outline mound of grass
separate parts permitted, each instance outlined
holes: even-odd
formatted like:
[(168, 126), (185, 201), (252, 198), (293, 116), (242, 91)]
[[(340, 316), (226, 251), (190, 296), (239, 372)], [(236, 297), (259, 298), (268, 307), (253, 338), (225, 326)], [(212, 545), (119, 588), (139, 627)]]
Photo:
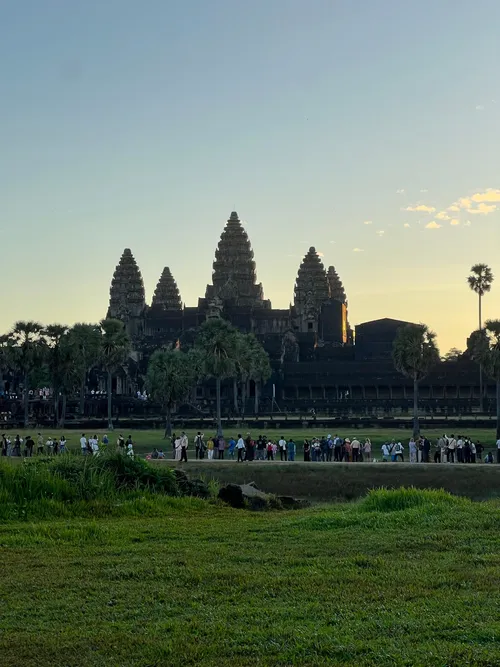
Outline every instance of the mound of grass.
[(431, 510), (437, 507), (441, 508), (444, 506), (470, 506), (471, 502), (467, 499), (457, 497), (443, 490), (437, 490), (429, 489), (423, 490), (412, 487), (408, 488), (403, 487), (398, 489), (374, 489), (370, 490), (367, 496), (361, 500), (358, 506), (360, 510), (371, 512), (380, 512), (384, 513), (400, 511), (417, 508), (421, 508), (425, 510)]

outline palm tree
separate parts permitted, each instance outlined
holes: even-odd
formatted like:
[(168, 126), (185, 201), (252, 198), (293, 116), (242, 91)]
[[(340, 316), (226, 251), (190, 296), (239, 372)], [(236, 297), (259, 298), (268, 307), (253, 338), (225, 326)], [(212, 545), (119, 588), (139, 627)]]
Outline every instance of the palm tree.
[(196, 365), (192, 351), (185, 353), (179, 350), (171, 349), (160, 349), (153, 353), (148, 364), (146, 383), (150, 396), (165, 408), (165, 437), (171, 435), (172, 430), (171, 417), (176, 404), (186, 399), (196, 380)]
[(59, 398), (62, 387), (61, 375), (63, 372), (63, 366), (62, 341), (68, 330), (68, 327), (64, 325), (54, 324), (46, 327), (42, 332), (47, 344), (47, 353), (46, 358), (52, 387), (54, 396), (54, 405), (55, 421), (57, 425), (59, 421)]
[(70, 330), (68, 334), (68, 341), (75, 353), (75, 363), (77, 372), (79, 376), (80, 394), (79, 414), (83, 417), (85, 408), (85, 387), (88, 374), (97, 364), (100, 359), (101, 353), (102, 331), (99, 325), (95, 324), (77, 323)]
[(409, 324), (399, 328), (393, 346), (393, 359), (396, 369), (405, 376), (413, 380), (414, 399), (413, 414), (413, 435), (416, 439), (420, 433), (418, 410), (418, 403), (419, 383), (439, 360), (439, 353), (436, 343), (436, 335), (424, 324)]
[(113, 319), (103, 319), (100, 324), (102, 331), (101, 356), (101, 360), (103, 367), (107, 373), (108, 416), (108, 429), (113, 431), (112, 412), (112, 380), (113, 374), (128, 358), (131, 347), (131, 341), (123, 323), (119, 320)]
[(253, 380), (255, 384), (255, 397), (254, 410), (257, 415), (259, 402), (258, 387), (259, 383), (267, 381), (271, 374), (271, 370), (269, 361), (269, 357), (253, 333), (247, 334), (240, 334), (238, 341), (237, 371), (242, 385), (242, 419), (244, 416), (244, 412), (246, 404), (246, 390), (248, 381)]
[(238, 341), (240, 334), (229, 322), (218, 318), (208, 320), (202, 324), (198, 331), (195, 342), (195, 349), (201, 361), (202, 373), (204, 377), (214, 377), (216, 384), (216, 407), (217, 429), (218, 435), (222, 435), (221, 408), (221, 383), (223, 379), (234, 377), (236, 373), (236, 364), (238, 356)]
[(261, 387), (270, 377), (272, 372), (269, 357), (261, 344), (255, 338), (255, 344), (253, 348), (253, 361), (251, 371), (251, 379), (255, 381), (255, 386), (254, 411), (257, 416), (259, 410), (259, 392)]
[(39, 323), (34, 321), (18, 321), (12, 330), (7, 336), (7, 351), (6, 355), (10, 366), (22, 375), (24, 396), (24, 425), (27, 429), (29, 425), (29, 402), (30, 376), (43, 362), (45, 351), (44, 340), (40, 337), (44, 327)]
[(469, 339), (468, 343), (471, 356), (481, 364), (485, 371), (496, 383), (496, 440), (500, 439), (500, 320), (487, 320), (484, 327), (474, 332)]
[[(494, 279), (493, 273), (488, 265), (481, 263), (473, 265), (470, 270), (471, 274), (467, 277), (467, 282), (471, 290), (478, 295), (479, 309), (479, 330), (483, 329), (482, 322), (482, 297), (491, 290), (491, 286)], [(479, 366), (480, 372), (480, 411), (483, 412), (483, 389), (482, 366), (480, 362)]]

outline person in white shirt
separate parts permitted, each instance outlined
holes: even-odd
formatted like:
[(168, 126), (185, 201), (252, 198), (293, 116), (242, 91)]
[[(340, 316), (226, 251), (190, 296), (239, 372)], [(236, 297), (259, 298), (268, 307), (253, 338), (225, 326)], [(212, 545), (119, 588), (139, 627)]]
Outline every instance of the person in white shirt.
[(95, 436), (92, 440), (92, 445), (91, 443), (92, 450), (92, 454), (95, 456), (99, 455), (99, 448), (98, 441), (96, 437)]
[(390, 452), (389, 447), (386, 443), (382, 445), (382, 447), (383, 461), (385, 462), (389, 460)]
[(404, 461), (404, 450), (403, 446), (401, 442), (399, 442), (394, 445), (392, 452), (393, 456), (393, 460), (396, 461), (400, 458), (403, 463)]
[(80, 443), (81, 451), (82, 455), (86, 455), (88, 450), (87, 449), (87, 440), (84, 433), (81, 437), (80, 439)]
[(453, 434), (452, 434), (448, 442), (448, 462), (450, 463), (454, 463), (455, 461), (455, 455), (457, 444), (456, 440)]
[(244, 460), (243, 455), (245, 451), (245, 444), (241, 434), (238, 434), (238, 438), (236, 446), (237, 450), (237, 461), (239, 462)]
[(464, 463), (464, 442), (463, 438), (459, 434), (456, 444), (456, 448), (457, 462), (460, 463)]
[(287, 443), (283, 436), (282, 436), (278, 443), (280, 454), (280, 460), (283, 461), (287, 461)]

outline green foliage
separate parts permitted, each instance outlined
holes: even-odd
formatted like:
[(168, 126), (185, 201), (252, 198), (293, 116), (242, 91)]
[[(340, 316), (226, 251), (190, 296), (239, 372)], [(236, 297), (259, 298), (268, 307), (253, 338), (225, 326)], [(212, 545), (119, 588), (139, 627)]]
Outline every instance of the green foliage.
[(202, 372), (205, 377), (212, 377), (218, 379), (222, 379), (234, 377), (236, 373), (236, 366), (240, 349), (239, 344), (240, 334), (230, 323), (223, 319), (215, 318), (203, 323), (197, 332), (195, 342), (195, 349), (199, 351), (202, 367)]
[(436, 337), (435, 333), (430, 331), (426, 325), (420, 324), (408, 324), (401, 327), (398, 331), (394, 342), (393, 353), (393, 358), (396, 369), (404, 375), (417, 382), (424, 378), (435, 364), (439, 361), (439, 352), (436, 343)]
[(402, 511), (414, 508), (421, 508), (425, 513), (437, 507), (471, 506), (471, 501), (466, 499), (455, 496), (443, 490), (422, 490), (411, 487), (407, 488), (401, 488), (392, 490), (388, 489), (379, 489), (371, 490), (365, 498), (360, 501), (359, 506), (360, 510), (365, 511), (387, 512)]
[(170, 415), (176, 404), (185, 400), (196, 381), (197, 369), (197, 360), (192, 350), (186, 353), (179, 350), (160, 349), (154, 352), (149, 361), (146, 380), (146, 385), (149, 393), (153, 399), (164, 407), (167, 418), (167, 430), (170, 431)]
[(481, 364), (487, 374), (495, 381), (500, 381), (500, 320), (488, 320), (485, 324), (485, 329), (474, 331), (469, 340), (469, 350), (473, 358)]
[(467, 282), (471, 290), (475, 292), (480, 297), (491, 290), (491, 285), (494, 279), (493, 273), (488, 265), (481, 263), (471, 266), (471, 275), (468, 275)]
[(100, 359), (103, 366), (108, 372), (112, 373), (122, 364), (127, 360), (131, 347), (131, 342), (124, 325), (120, 320), (112, 319), (106, 319), (101, 321), (100, 325), (102, 330), (102, 335), (100, 351)]

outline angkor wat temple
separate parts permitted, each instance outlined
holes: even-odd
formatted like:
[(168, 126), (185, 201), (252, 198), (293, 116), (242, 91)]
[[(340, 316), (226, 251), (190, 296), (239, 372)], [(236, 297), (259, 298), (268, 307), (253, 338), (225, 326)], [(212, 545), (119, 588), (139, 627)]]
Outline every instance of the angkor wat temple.
[[(112, 278), (108, 316), (124, 321), (133, 341), (135, 371), (117, 379), (116, 393), (133, 396), (143, 381), (150, 353), (162, 345), (190, 346), (195, 329), (209, 317), (223, 317), (244, 332), (253, 332), (269, 354), (274, 373), (262, 393), (261, 410), (269, 410), (306, 413), (315, 410), (332, 414), (390, 412), (396, 405), (403, 411), (411, 406), (413, 385), (394, 370), (391, 355), (393, 341), (401, 321), (386, 318), (358, 325), (355, 337), (348, 321), (348, 303), (346, 291), (334, 266), (325, 268), (314, 247), (310, 248), (299, 267), (293, 291), (293, 303), (286, 309), (273, 309), (256, 277), (256, 266), (250, 242), (236, 212), (232, 212), (222, 233), (216, 250), (211, 282), (196, 306), (185, 306), (173, 275), (168, 267), (164, 268), (149, 306), (141, 274), (130, 249), (124, 251)], [(470, 412), (479, 405), (478, 367), (466, 358), (457, 361), (441, 363), (422, 385), (421, 394), (424, 409), (435, 412)], [(193, 402), (200, 410), (213, 402), (214, 390), (209, 382), (196, 388)], [(222, 396), (228, 415), (233, 404), (233, 384), (229, 382)], [(247, 414), (254, 412), (254, 388), (249, 384)], [(493, 397), (495, 390), (493, 385), (486, 387), (487, 395)]]

